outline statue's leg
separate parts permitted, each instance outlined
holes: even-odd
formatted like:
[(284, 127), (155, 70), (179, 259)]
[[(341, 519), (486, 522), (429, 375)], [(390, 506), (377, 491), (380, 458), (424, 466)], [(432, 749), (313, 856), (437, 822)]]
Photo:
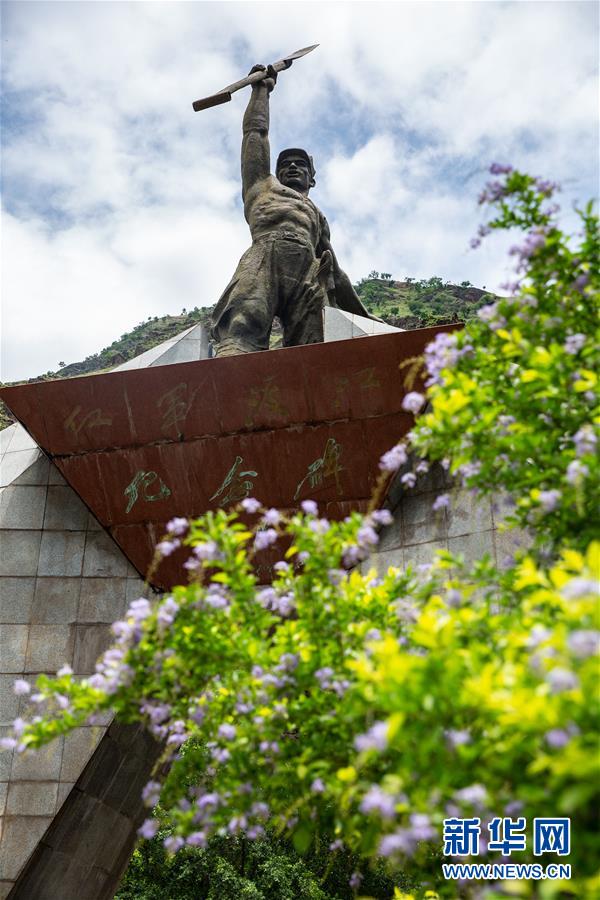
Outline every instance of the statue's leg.
[(220, 357), (264, 350), (268, 349), (274, 312), (273, 289), (269, 276), (272, 268), (271, 259), (272, 254), (268, 245), (251, 248), (242, 258), (234, 277), (218, 304), (219, 314), (213, 325), (212, 336), (216, 355)]
[(304, 271), (300, 270), (296, 289), (279, 311), (284, 333), (284, 346), (296, 346), (324, 341), (323, 324), (323, 308), (326, 302), (326, 293), (322, 284), (317, 277), (319, 266), (319, 261), (309, 257), (305, 260)]

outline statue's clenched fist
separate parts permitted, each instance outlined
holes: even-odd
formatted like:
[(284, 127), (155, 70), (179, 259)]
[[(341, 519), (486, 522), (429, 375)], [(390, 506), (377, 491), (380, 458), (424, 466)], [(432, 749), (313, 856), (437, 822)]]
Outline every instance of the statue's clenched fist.
[(277, 73), (272, 65), (265, 66), (261, 64), (258, 64), (253, 66), (249, 73), (250, 75), (260, 71), (266, 71), (267, 75), (265, 79), (257, 83), (266, 85), (269, 92), (273, 91), (277, 78)]

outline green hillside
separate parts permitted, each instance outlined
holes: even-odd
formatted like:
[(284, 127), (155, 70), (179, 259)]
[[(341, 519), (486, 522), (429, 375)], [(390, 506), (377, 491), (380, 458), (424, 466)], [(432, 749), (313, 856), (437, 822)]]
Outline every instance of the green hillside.
[[(466, 282), (458, 286), (443, 281), (437, 277), (419, 281), (409, 278), (402, 281), (394, 281), (390, 274), (373, 271), (366, 277), (361, 279), (354, 287), (368, 311), (397, 327), (411, 329), (432, 325), (465, 321), (474, 315), (477, 309), (492, 299), (490, 295)], [(184, 308), (180, 315), (148, 318), (120, 337), (109, 346), (81, 361), (68, 364), (58, 363), (59, 368), (30, 379), (28, 383), (46, 380), (79, 376), (104, 371), (125, 362), (198, 323), (209, 326), (213, 307), (197, 308), (188, 311)], [(0, 403), (0, 430), (14, 421), (9, 411)], [(281, 345), (281, 329), (277, 320), (274, 324), (271, 344), (273, 348)]]

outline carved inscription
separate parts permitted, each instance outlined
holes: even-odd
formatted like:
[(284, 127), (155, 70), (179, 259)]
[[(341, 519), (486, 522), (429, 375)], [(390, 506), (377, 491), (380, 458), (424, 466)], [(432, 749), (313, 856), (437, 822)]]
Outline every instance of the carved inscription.
[(188, 387), (186, 383), (182, 382), (162, 395), (157, 401), (157, 406), (161, 412), (162, 416), (162, 427), (163, 431), (170, 431), (172, 428), (179, 439), (183, 436), (182, 427), (195, 399), (197, 393), (200, 388), (198, 387), (188, 395)]
[(248, 497), (253, 488), (253, 482), (249, 479), (257, 477), (257, 472), (253, 470), (239, 471), (244, 459), (237, 455), (235, 461), (218, 490), (213, 495), (210, 499), (210, 501), (220, 498), (221, 505), (237, 502)]
[[(129, 513), (135, 504), (139, 499), (149, 502), (153, 502), (170, 497), (171, 491), (158, 475), (155, 471), (149, 471), (139, 470), (136, 474), (131, 482), (124, 490), (124, 494), (128, 499), (126, 513)], [(154, 493), (150, 493), (150, 485), (154, 485)]]
[(294, 494), (294, 500), (298, 500), (306, 484), (312, 490), (319, 489), (327, 484), (330, 479), (334, 478), (338, 495), (342, 493), (340, 474), (344, 469), (339, 462), (342, 450), (342, 446), (330, 437), (327, 441), (323, 455), (309, 464), (306, 475), (299, 483)]
[(379, 388), (382, 386), (376, 376), (376, 371), (375, 367), (368, 367), (353, 373), (350, 377), (344, 376), (337, 376), (334, 381), (335, 387), (334, 408), (341, 411), (345, 406), (347, 402), (347, 397), (355, 394), (357, 389), (361, 391), (365, 391)]
[(279, 387), (275, 381), (275, 376), (269, 375), (264, 378), (261, 385), (252, 387), (248, 395), (247, 410), (246, 427), (251, 427), (263, 412), (270, 416), (285, 417), (289, 417), (289, 410), (281, 400), (281, 392)]
[(63, 426), (66, 430), (71, 432), (78, 438), (82, 429), (90, 429), (101, 426), (112, 424), (112, 418), (102, 413), (101, 408), (96, 408), (86, 413), (82, 413), (82, 406), (76, 406), (64, 421)]

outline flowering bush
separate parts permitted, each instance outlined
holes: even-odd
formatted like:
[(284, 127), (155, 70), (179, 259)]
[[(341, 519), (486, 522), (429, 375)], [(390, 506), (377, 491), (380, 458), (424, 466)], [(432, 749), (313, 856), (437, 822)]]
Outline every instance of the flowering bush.
[[(332, 859), (347, 847), (365, 858), (399, 864), (419, 895), (436, 888), (441, 896), (457, 896), (457, 886), (440, 878), (443, 818), (477, 816), (485, 824), (496, 816), (570, 816), (573, 824), (571, 893), (591, 896), (597, 847), (593, 824), (598, 795), (598, 607), (595, 599), (600, 550), (591, 541), (597, 466), (592, 418), (594, 294), (598, 284), (597, 237), (591, 208), (581, 214), (584, 230), (579, 246), (572, 251), (544, 204), (554, 187), (499, 166), (502, 180), (485, 189), (499, 213), (483, 228), (526, 227), (526, 242), (515, 251), (521, 276), (518, 296), (498, 301), (460, 334), (440, 336), (426, 351), (427, 399), (412, 391), (405, 399), (406, 408), (420, 415), (408, 440), (422, 458), (401, 480), (410, 488), (431, 460), (440, 459), (465, 486), (487, 493), (502, 492), (514, 506), (508, 522), (529, 529), (533, 548), (499, 571), (485, 559), (470, 567), (443, 551), (426, 571), (391, 569), (380, 577), (368, 569), (368, 556), (391, 517), (387, 509), (333, 523), (321, 518), (315, 501), (304, 501), (301, 512), (287, 518), (249, 498), (241, 504), (257, 525), (249, 530), (234, 511), (209, 512), (195, 522), (173, 519), (158, 552), (167, 555), (182, 542), (190, 548), (190, 582), (154, 604), (140, 597), (114, 626), (115, 644), (100, 659), (95, 676), (77, 681), (66, 668), (56, 678), (38, 677), (35, 697), (44, 714), (28, 723), (18, 720), (8, 745), (32, 749), (110, 709), (125, 721), (142, 720), (163, 744), (170, 768), (164, 783), (152, 780), (143, 791), (149, 811), (160, 803), (160, 816), (169, 828), (166, 850), (205, 846), (212, 835), (242, 835), (253, 842), (272, 831), (289, 834), (301, 854), (329, 834)], [(284, 533), (293, 541), (268, 588), (257, 586), (251, 559)], [(391, 472), (408, 463), (408, 447), (401, 443), (382, 457), (382, 470)], [(150, 813), (140, 833), (152, 839), (161, 825)], [(355, 871), (349, 887), (360, 892), (361, 874)], [(441, 494), (434, 505), (441, 510), (452, 498)], [(482, 839), (478, 855), (487, 860), (487, 844)], [(20, 680), (15, 689), (26, 694), (31, 686)]]

